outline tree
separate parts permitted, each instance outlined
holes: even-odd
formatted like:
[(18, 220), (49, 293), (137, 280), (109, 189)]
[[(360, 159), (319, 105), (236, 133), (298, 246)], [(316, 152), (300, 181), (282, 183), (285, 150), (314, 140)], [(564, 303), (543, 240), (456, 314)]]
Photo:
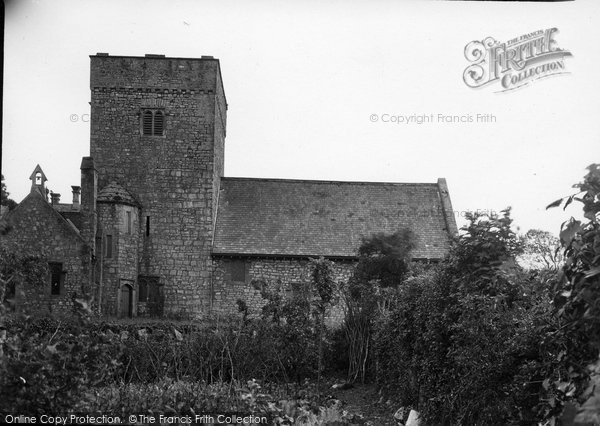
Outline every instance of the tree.
[(403, 279), (409, 268), (410, 254), (415, 247), (415, 237), (413, 232), (408, 229), (403, 229), (392, 234), (378, 233), (363, 239), (358, 251), (359, 257), (359, 261), (356, 272), (356, 278), (364, 282), (377, 280), (379, 285), (384, 288), (389, 287), (396, 287)]
[(0, 198), (0, 204), (9, 208), (9, 210), (10, 210), (14, 209), (17, 205), (17, 203), (13, 200), (9, 198), (9, 193), (7, 190), (6, 185), (4, 181), (4, 176), (0, 175), (1, 179)]
[(547, 231), (536, 229), (530, 229), (522, 238), (524, 252), (520, 259), (528, 269), (545, 269), (553, 271), (557, 271), (562, 265), (564, 261), (564, 257), (559, 239), (551, 233)]
[(478, 274), (504, 262), (511, 262), (515, 260), (516, 256), (522, 253), (522, 245), (511, 227), (512, 221), (510, 217), (511, 207), (501, 211), (502, 215), (492, 215), (468, 213), (465, 217), (470, 223), (462, 228), (464, 233), (460, 238), (452, 253), (456, 267), (465, 272)]
[(391, 234), (377, 233), (368, 238), (364, 238), (358, 251), (359, 255), (359, 261), (349, 282), (345, 297), (346, 316), (344, 325), (349, 351), (349, 360), (348, 381), (353, 382), (360, 378), (363, 383), (367, 373), (373, 327), (373, 322), (381, 306), (385, 304), (385, 290), (396, 288), (402, 283), (409, 270), (409, 266), (411, 250), (415, 247), (415, 235), (408, 229), (404, 229)]

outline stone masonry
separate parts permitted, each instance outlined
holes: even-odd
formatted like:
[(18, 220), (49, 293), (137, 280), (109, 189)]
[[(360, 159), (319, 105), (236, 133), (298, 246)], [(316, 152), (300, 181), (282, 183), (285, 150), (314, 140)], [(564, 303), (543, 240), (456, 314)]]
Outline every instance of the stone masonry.
[[(262, 285), (266, 285), (271, 289), (280, 288), (283, 294), (289, 296), (297, 285), (307, 284), (311, 281), (312, 268), (308, 259), (262, 258), (215, 258), (214, 263), (215, 272), (214, 277), (216, 285), (214, 291), (214, 312), (219, 315), (227, 316), (237, 312), (236, 300), (242, 300), (248, 305), (250, 316), (258, 316), (265, 301), (261, 295)], [(334, 266), (333, 277), (336, 284), (340, 287), (348, 283), (355, 265), (354, 261), (335, 261)], [(338, 303), (327, 314), (328, 320), (332, 323), (340, 323), (343, 317), (342, 303)], [(237, 281), (232, 277), (231, 270), (234, 263), (243, 264), (244, 276), (244, 281)]]
[(2, 237), (0, 244), (12, 252), (38, 255), (59, 267), (60, 281), (57, 290), (54, 294), (47, 282), (37, 283), (25, 283), (15, 291), (17, 305), (21, 308), (45, 312), (66, 313), (72, 309), (72, 299), (92, 290), (89, 285), (91, 277), (91, 252), (77, 228), (57, 212), (47, 201), (44, 187), (40, 184), (39, 191), (33, 186), (31, 193), (8, 215), (6, 223), (9, 232)]

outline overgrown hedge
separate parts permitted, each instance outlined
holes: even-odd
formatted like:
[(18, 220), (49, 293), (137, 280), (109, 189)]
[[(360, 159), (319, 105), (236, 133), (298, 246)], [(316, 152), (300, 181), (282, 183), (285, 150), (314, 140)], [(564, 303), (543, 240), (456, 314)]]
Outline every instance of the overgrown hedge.
[(521, 297), (508, 303), (501, 301), (501, 296), (462, 292), (441, 270), (431, 275), (410, 280), (399, 289), (389, 315), (383, 320), (374, 340), (378, 369), (378, 380), (390, 392), (396, 393), (404, 403), (419, 409), (423, 416), (430, 424), (455, 425), (533, 424), (550, 414), (551, 406), (543, 401), (545, 395), (544, 382), (558, 367), (557, 358), (546, 337), (557, 328), (548, 299), (538, 298), (539, 292), (527, 292), (525, 287), (542, 285), (538, 281), (522, 276), (523, 293)]
[[(590, 382), (589, 364), (598, 358), (599, 347), (590, 326), (598, 318), (590, 317), (592, 307), (579, 323), (572, 322), (557, 305), (556, 292), (563, 298), (571, 295), (571, 291), (560, 290), (566, 281), (555, 271), (525, 271), (513, 261), (521, 249), (518, 240), (510, 227), (511, 221), (508, 210), (500, 217), (472, 216), (448, 258), (434, 270), (406, 280), (398, 286), (388, 311), (379, 318), (374, 339), (377, 379), (389, 391), (399, 396), (403, 403), (418, 409), (424, 421), (433, 425), (529, 425), (562, 420), (562, 425), (573, 425), (578, 405), (587, 401), (579, 411), (579, 418), (600, 420), (598, 412), (600, 397), (591, 396), (597, 391)], [(593, 294), (590, 290), (582, 299), (592, 306)]]
[[(68, 407), (83, 389), (122, 383), (153, 383), (168, 379), (202, 383), (243, 382), (254, 379), (264, 382), (288, 383), (316, 377), (318, 365), (315, 331), (308, 328), (302, 329), (289, 324), (275, 323), (265, 318), (251, 321), (238, 320), (209, 325), (152, 322), (147, 324), (117, 323), (89, 321), (84, 323), (46, 318), (17, 318), (5, 322), (7, 339), (3, 342), (4, 353), (0, 367), (0, 411), (8, 407), (30, 413)], [(326, 360), (338, 361), (331, 351), (329, 332), (325, 340)], [(298, 335), (299, 329), (306, 336)]]

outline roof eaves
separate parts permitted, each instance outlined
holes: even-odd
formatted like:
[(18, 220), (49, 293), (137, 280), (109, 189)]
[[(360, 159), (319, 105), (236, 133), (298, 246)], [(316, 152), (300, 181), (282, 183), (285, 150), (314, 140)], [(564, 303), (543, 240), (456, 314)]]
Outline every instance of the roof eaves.
[(211, 256), (219, 258), (237, 258), (242, 257), (249, 258), (294, 259), (307, 259), (324, 257), (325, 258), (335, 260), (349, 260), (353, 261), (358, 260), (358, 256), (338, 255), (310, 254), (300, 254), (278, 253), (254, 253), (232, 252), (225, 252), (213, 251)]

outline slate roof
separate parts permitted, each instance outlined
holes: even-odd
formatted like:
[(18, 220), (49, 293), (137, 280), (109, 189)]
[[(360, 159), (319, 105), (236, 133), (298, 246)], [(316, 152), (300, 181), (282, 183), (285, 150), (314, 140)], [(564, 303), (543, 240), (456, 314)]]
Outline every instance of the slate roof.
[(103, 189), (99, 191), (96, 198), (97, 202), (110, 202), (130, 205), (135, 206), (139, 206), (139, 204), (131, 194), (131, 193), (117, 183), (113, 181), (106, 185)]
[(362, 238), (378, 232), (392, 233), (404, 227), (411, 228), (418, 238), (417, 247), (413, 253), (413, 258), (432, 259), (442, 259), (448, 251), (452, 232), (448, 230), (439, 188), (437, 183), (376, 183), (237, 178), (222, 178), (213, 246), (213, 255), (305, 256), (356, 257)]
[(81, 230), (82, 226), (83, 218), (83, 214), (79, 211), (59, 211), (60, 214), (66, 219), (73, 223), (75, 227), (79, 230)]
[(51, 204), (54, 209), (60, 213), (63, 217), (69, 221), (79, 230), (81, 230), (83, 219), (83, 214), (80, 209), (82, 206), (78, 205), (64, 203), (60, 203), (58, 204)]

